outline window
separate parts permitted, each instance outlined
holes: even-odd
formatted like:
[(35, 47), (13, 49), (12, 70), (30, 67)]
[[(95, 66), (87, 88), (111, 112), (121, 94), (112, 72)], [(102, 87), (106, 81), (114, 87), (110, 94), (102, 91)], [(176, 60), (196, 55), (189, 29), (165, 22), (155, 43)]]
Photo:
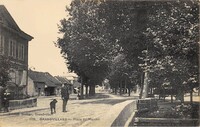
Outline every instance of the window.
[(19, 43), (18, 48), (18, 59), (23, 60), (24, 60), (24, 45)]
[(4, 36), (2, 35), (0, 35), (0, 54), (4, 54), (4, 44), (5, 46)]
[(11, 56), (15, 58), (16, 58), (16, 41), (10, 39), (9, 42), (9, 56)]

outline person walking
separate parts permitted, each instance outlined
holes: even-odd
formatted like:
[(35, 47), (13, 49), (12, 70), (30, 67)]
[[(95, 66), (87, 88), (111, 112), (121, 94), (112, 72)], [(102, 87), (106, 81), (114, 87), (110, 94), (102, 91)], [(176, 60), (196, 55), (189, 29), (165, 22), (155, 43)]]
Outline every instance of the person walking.
[(61, 111), (66, 112), (67, 112), (66, 108), (69, 97), (69, 92), (67, 84), (63, 84), (62, 88), (61, 89), (61, 97), (63, 101), (63, 108), (62, 106), (63, 110)]

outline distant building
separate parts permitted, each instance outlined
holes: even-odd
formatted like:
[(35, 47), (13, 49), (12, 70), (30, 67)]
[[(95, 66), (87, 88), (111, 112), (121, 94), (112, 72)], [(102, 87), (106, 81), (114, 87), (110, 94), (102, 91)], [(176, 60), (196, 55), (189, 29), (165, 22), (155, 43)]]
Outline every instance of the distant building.
[(63, 84), (67, 83), (65, 84), (71, 84), (71, 83), (66, 77), (62, 76), (55, 76), (55, 78), (61, 82)]
[(11, 69), (13, 70), (10, 74), (12, 79), (11, 80), (8, 87), (13, 89), (12, 97), (15, 98), (23, 98), (27, 91), (28, 75), (28, 47), (29, 43), (27, 43), (33, 39), (33, 37), (27, 34), (20, 29), (4, 5), (0, 5), (0, 55), (3, 55), (9, 57), (11, 61)]
[[(70, 81), (70, 79), (69, 81), (66, 77), (62, 76), (55, 76), (55, 78), (61, 82), (63, 84), (68, 84), (70, 92), (71, 93), (73, 93), (73, 89), (74, 89), (73, 85)], [(60, 88), (57, 88), (57, 91), (60, 91), (61, 90), (61, 86)]]
[(29, 70), (28, 86), (28, 90), (27, 90), (29, 95), (32, 96), (47, 96), (56, 95), (58, 94), (57, 89), (59, 89), (61, 87), (62, 83), (59, 81), (57, 79), (47, 72), (40, 72)]

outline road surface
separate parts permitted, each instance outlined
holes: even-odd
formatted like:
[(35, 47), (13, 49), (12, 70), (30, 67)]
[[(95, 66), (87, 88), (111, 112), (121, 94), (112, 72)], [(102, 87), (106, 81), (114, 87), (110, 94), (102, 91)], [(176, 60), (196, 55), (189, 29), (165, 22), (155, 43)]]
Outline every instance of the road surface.
[[(62, 101), (60, 97), (44, 97), (38, 98), (38, 105), (36, 109), (31, 111), (27, 111), (22, 109), (18, 112), (16, 114), (12, 114), (12, 110), (10, 115), (6, 115), (0, 116), (0, 127), (32, 127), (32, 126), (36, 127), (40, 126), (45, 127), (74, 127), (86, 125), (92, 126), (92, 122), (95, 121), (104, 122), (100, 119), (110, 110), (111, 110), (113, 105), (123, 102), (127, 100), (130, 100), (137, 99), (137, 96), (126, 97), (122, 97), (110, 94), (104, 93), (98, 93), (96, 97), (91, 99), (83, 100), (69, 100), (67, 108), (69, 112), (62, 112)], [(58, 101), (56, 109), (57, 110), (56, 114), (50, 115), (49, 102), (53, 99), (57, 99)]]

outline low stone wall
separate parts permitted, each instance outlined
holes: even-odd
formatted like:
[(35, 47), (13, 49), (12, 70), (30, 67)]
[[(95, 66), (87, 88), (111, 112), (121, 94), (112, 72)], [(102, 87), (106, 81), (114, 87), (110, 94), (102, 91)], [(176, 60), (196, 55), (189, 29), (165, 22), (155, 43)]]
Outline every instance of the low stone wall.
[(9, 109), (11, 110), (24, 108), (33, 107), (37, 106), (37, 98), (27, 98), (29, 99), (17, 100), (10, 100), (9, 103)]
[(125, 126), (126, 123), (131, 116), (135, 111), (136, 107), (135, 109), (136, 105), (136, 103), (137, 102), (133, 101), (131, 102), (123, 108), (112, 124), (111, 126), (115, 127), (116, 126)]
[[(103, 127), (120, 126), (125, 126), (127, 124), (128, 126), (127, 122), (130, 118), (130, 116), (132, 121), (132, 117), (131, 117), (134, 112), (134, 111), (136, 108), (136, 101), (132, 100), (128, 100), (128, 101), (123, 102), (115, 105), (113, 106), (112, 107), (109, 112), (108, 112), (102, 117), (101, 117), (99, 121), (94, 121), (91, 126), (99, 126)], [(87, 126), (86, 124), (85, 126)]]

